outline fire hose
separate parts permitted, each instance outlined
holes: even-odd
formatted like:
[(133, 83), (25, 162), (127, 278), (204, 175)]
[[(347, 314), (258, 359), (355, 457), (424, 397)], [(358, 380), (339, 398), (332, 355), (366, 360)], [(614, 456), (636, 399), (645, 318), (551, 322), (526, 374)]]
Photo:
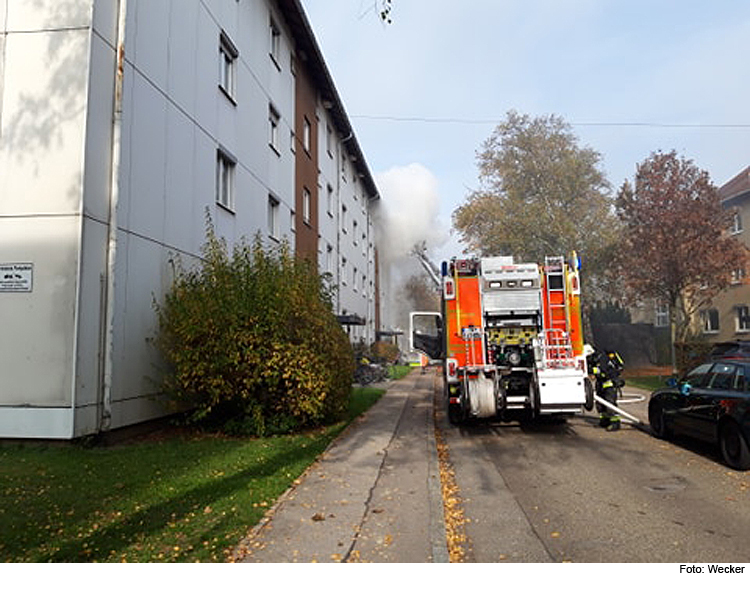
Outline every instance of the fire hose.
[(594, 395), (594, 400), (599, 403), (609, 408), (629, 421), (634, 423), (638, 425), (644, 425), (643, 421), (632, 415), (624, 411), (618, 406), (611, 403), (595, 394)]

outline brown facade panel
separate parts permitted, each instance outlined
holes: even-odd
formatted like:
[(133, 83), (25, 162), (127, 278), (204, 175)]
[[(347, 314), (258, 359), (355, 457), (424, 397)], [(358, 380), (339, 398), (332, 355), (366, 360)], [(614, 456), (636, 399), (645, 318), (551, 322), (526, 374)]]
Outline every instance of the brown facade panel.
[(295, 96), (295, 133), (297, 140), (295, 164), (295, 251), (297, 256), (310, 259), (317, 264), (318, 241), (318, 126), (316, 114), (317, 96), (312, 80), (303, 62), (297, 69)]

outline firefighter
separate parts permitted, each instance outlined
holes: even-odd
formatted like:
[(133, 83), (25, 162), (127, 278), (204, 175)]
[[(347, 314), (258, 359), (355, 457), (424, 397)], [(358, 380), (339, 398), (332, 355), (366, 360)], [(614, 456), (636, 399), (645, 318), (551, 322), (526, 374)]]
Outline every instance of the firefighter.
[[(587, 362), (589, 370), (595, 381), (595, 389), (597, 396), (616, 406), (617, 401), (618, 389), (622, 387), (624, 383), (620, 376), (624, 366), (622, 359), (616, 351), (601, 351), (587, 345)], [(597, 409), (600, 415), (599, 425), (609, 431), (616, 431), (620, 429), (620, 417), (615, 411), (601, 403), (597, 403)]]

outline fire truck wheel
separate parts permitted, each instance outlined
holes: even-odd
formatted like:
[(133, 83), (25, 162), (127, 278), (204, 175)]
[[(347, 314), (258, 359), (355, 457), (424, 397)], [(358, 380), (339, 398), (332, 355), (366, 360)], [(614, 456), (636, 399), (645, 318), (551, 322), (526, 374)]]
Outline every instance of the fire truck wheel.
[(463, 410), (460, 404), (448, 404), (448, 416), (450, 423), (454, 425), (460, 425), (463, 421)]
[(586, 377), (584, 382), (585, 390), (585, 402), (584, 407), (586, 411), (592, 411), (594, 407), (594, 389), (590, 379)]

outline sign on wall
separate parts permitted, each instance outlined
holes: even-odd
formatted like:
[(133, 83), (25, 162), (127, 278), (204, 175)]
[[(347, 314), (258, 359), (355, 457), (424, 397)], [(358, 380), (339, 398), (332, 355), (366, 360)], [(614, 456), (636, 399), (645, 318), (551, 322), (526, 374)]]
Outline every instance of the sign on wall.
[(33, 286), (33, 263), (0, 263), (0, 293), (28, 293), (32, 292)]

